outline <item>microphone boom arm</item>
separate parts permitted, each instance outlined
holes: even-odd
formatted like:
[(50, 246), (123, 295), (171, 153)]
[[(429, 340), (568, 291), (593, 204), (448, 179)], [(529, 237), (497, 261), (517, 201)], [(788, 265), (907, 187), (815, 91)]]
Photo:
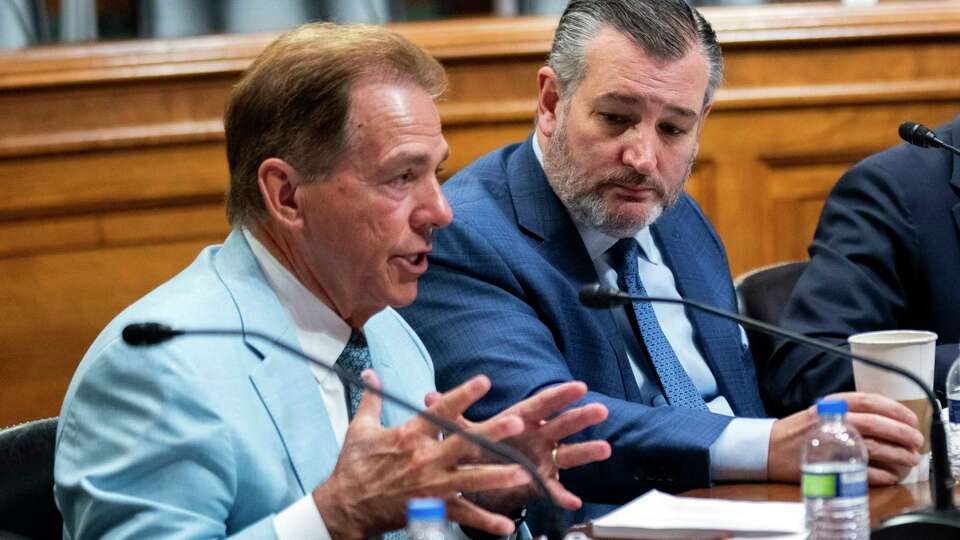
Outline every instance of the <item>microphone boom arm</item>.
[(607, 288), (596, 285), (587, 285), (580, 293), (581, 302), (591, 307), (598, 308), (614, 304), (626, 304), (636, 301), (659, 302), (689, 306), (718, 317), (736, 322), (743, 326), (792, 340), (821, 351), (856, 360), (868, 365), (897, 373), (909, 379), (922, 388), (926, 397), (933, 409), (930, 437), (931, 449), (931, 459), (934, 472), (934, 479), (931, 483), (935, 509), (939, 511), (950, 511), (954, 509), (949, 460), (947, 452), (946, 435), (940, 412), (941, 408), (933, 391), (920, 379), (911, 372), (875, 359), (853, 353), (847, 350), (771, 324), (724, 310), (693, 300), (648, 296), (633, 296), (614, 288)]
[(123, 338), (126, 343), (135, 347), (154, 345), (170, 339), (186, 336), (239, 337), (250, 337), (262, 340), (284, 351), (334, 373), (348, 384), (362, 388), (423, 418), (446, 432), (461, 436), (475, 445), (504, 461), (520, 465), (530, 476), (544, 500), (550, 504), (552, 517), (548, 539), (563, 538), (559, 526), (558, 505), (532, 462), (520, 452), (502, 443), (496, 443), (478, 435), (469, 432), (451, 421), (436, 415), (390, 392), (371, 386), (361, 378), (335, 364), (328, 365), (277, 339), (257, 331), (204, 328), (192, 329), (177, 329), (156, 323), (138, 323), (129, 325), (123, 329)]

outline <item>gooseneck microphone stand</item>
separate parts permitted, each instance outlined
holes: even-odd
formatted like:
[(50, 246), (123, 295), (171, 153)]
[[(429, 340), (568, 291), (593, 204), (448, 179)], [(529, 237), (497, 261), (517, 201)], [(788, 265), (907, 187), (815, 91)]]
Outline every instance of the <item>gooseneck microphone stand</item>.
[(594, 308), (604, 308), (636, 302), (666, 303), (679, 304), (736, 322), (746, 327), (768, 334), (773, 335), (851, 360), (855, 360), (880, 369), (896, 373), (909, 379), (922, 388), (933, 410), (930, 435), (932, 468), (931, 491), (934, 507), (908, 512), (886, 520), (870, 533), (873, 540), (912, 539), (937, 540), (960, 539), (960, 511), (953, 504), (953, 487), (946, 442), (946, 435), (940, 412), (940, 405), (933, 391), (915, 375), (901, 368), (865, 356), (854, 354), (847, 350), (774, 325), (717, 308), (697, 301), (673, 298), (631, 295), (615, 288), (593, 284), (585, 286), (580, 292), (579, 299), (583, 305)]
[(421, 417), (445, 432), (460, 436), (493, 455), (507, 462), (519, 465), (530, 475), (542, 498), (550, 508), (550, 518), (548, 522), (547, 539), (552, 540), (561, 540), (564, 536), (561, 525), (559, 508), (533, 463), (518, 451), (504, 444), (491, 441), (481, 436), (468, 432), (453, 422), (425, 410), (392, 393), (369, 385), (359, 377), (335, 364), (329, 365), (275, 338), (257, 331), (224, 329), (204, 329), (200, 328), (180, 329), (154, 322), (128, 324), (122, 331), (122, 338), (128, 345), (140, 347), (153, 345), (184, 336), (244, 337), (260, 339), (279, 349), (336, 374), (346, 383), (372, 393)]

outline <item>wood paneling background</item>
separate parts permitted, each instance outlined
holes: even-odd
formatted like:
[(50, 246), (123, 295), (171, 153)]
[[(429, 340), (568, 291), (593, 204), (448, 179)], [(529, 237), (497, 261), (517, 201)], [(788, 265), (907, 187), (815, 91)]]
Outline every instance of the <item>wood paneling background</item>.
[[(185, 266), (204, 245), (220, 241), (228, 230), (221, 206), (227, 179), (221, 121), (225, 95), (240, 72), (274, 36), (214, 36), (174, 41), (148, 41), (42, 48), (0, 55), (0, 383), (0, 425), (57, 412), (71, 373), (100, 328), (125, 306)], [(804, 257), (825, 194), (845, 168), (863, 157), (897, 143), (896, 128), (906, 118), (936, 126), (960, 111), (960, 5), (955, 2), (910, 2), (856, 10), (823, 4), (704, 10), (716, 27), (725, 51), (727, 80), (703, 134), (700, 158), (689, 187), (725, 239), (734, 273), (774, 261)], [(447, 171), (452, 173), (481, 154), (529, 134), (536, 97), (535, 72), (546, 58), (555, 18), (469, 20), (395, 25), (396, 29), (435, 54), (448, 69), (451, 90), (440, 107), (452, 155)]]

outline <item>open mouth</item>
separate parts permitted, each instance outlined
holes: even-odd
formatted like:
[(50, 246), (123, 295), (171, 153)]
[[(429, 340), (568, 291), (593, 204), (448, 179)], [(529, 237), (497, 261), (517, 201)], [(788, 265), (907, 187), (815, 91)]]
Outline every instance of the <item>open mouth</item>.
[(426, 253), (420, 253), (418, 254), (407, 256), (402, 257), (413, 266), (417, 266), (421, 264), (426, 261)]
[(421, 252), (416, 254), (410, 255), (396, 256), (395, 259), (401, 262), (400, 264), (407, 272), (418, 275), (426, 272), (428, 266), (427, 257), (427, 252)]

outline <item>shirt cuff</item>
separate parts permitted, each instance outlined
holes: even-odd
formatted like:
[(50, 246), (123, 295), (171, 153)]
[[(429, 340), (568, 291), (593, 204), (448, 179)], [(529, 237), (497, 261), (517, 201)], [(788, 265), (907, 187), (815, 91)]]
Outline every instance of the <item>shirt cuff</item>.
[(713, 481), (765, 481), (767, 477), (767, 469), (770, 435), (775, 419), (734, 418), (710, 447), (711, 477)]
[(331, 540), (331, 537), (313, 499), (312, 494), (308, 494), (283, 510), (274, 517), (273, 524), (278, 540)]

